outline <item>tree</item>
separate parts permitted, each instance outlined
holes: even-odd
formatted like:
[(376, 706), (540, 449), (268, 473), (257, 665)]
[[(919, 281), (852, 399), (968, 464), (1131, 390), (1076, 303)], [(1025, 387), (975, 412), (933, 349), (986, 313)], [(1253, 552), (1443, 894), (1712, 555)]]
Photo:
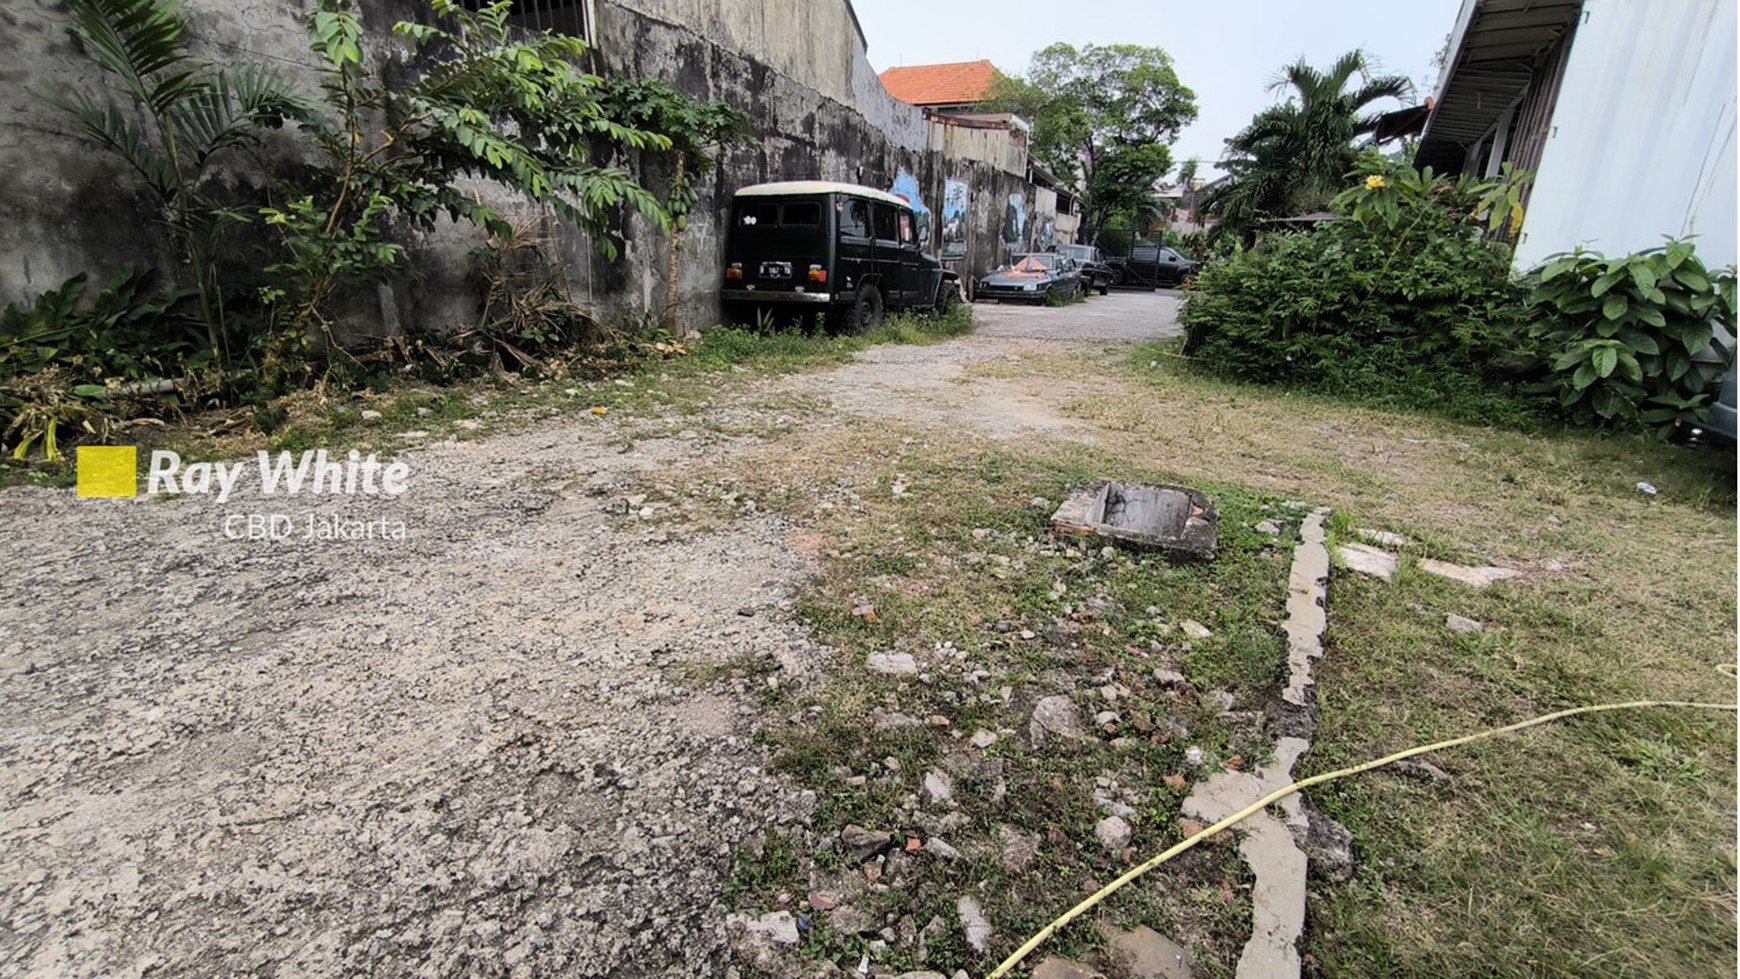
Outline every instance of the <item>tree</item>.
[(1325, 72), (1300, 61), (1281, 70), (1269, 89), (1288, 92), (1286, 101), (1259, 112), (1245, 129), (1227, 141), (1230, 156), (1221, 164), (1229, 176), (1204, 202), (1220, 220), (1222, 231), (1247, 235), (1261, 219), (1323, 209), (1343, 186), (1358, 157), (1357, 138), (1375, 131), (1378, 115), (1367, 111), (1372, 102), (1409, 95), (1414, 86), (1404, 75), (1372, 75), (1373, 64), (1362, 51), (1354, 50), (1342, 56)]
[[(1149, 195), (1152, 184), (1171, 169), (1168, 145), (1198, 115), (1194, 92), (1179, 81), (1170, 56), (1161, 48), (1122, 44), (1074, 46), (1058, 42), (1034, 54), (1025, 78), (1003, 78), (994, 90), (989, 106), (1021, 115), (1032, 123), (1031, 152), (1037, 161), (1083, 194), (1091, 227), (1099, 227), (1117, 208), (1130, 206)], [(1095, 179), (1102, 166), (1109, 171)]]
[(216, 262), (228, 231), (248, 221), (247, 214), (227, 206), (213, 192), (206, 177), (227, 153), (257, 147), (262, 129), (279, 127), (288, 119), (306, 119), (311, 106), (273, 70), (250, 62), (222, 67), (194, 58), (183, 44), (188, 21), (175, 0), (67, 0), (75, 32), (107, 81), (101, 95), (46, 86), (33, 94), (69, 114), (86, 138), (121, 157), (142, 179), (157, 203), (162, 220), (198, 295), (209, 344), (206, 361), (220, 368), (226, 366), (228, 341)]

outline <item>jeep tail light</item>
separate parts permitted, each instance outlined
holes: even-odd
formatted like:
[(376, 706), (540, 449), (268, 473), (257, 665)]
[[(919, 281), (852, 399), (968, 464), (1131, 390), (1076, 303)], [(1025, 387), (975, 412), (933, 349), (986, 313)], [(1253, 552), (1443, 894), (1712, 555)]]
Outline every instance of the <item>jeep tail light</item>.
[(731, 263), (725, 271), (725, 279), (742, 279), (742, 263)]
[(820, 264), (811, 264), (808, 270), (808, 281), (816, 283), (826, 283), (827, 279), (827, 274)]

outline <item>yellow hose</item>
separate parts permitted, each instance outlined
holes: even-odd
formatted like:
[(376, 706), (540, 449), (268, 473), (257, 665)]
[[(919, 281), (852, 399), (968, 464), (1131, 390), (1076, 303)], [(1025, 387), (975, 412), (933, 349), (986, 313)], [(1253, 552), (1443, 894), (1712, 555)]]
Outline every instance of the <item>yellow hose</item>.
[[(1740, 704), (1715, 704), (1669, 701), (1635, 701), (1631, 702), (1585, 706), (1563, 710), (1504, 726), (1453, 739), (1411, 748), (1371, 761), (1310, 777), (1275, 790), (1241, 810), (1203, 829), (1120, 876), (1051, 922), (1017, 949), (988, 975), (987, 979), (1000, 979), (1060, 929), (1083, 914), (1132, 881), (1206, 839), (1229, 828), (1280, 799), (1309, 787), (1368, 771), (1418, 755), (1479, 741), (1577, 715), (1624, 709), (1668, 707), (1730, 711), (1740, 710)], [(1723, 666), (1722, 671), (1731, 675), (1732, 666)]]

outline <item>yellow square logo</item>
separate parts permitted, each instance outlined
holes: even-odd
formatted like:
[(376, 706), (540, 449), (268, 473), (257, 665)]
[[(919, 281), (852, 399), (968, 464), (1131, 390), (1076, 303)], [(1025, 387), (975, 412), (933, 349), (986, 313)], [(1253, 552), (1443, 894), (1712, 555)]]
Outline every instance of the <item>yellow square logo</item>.
[(78, 498), (135, 498), (137, 491), (137, 448), (133, 446), (81, 446), (76, 449), (77, 493)]

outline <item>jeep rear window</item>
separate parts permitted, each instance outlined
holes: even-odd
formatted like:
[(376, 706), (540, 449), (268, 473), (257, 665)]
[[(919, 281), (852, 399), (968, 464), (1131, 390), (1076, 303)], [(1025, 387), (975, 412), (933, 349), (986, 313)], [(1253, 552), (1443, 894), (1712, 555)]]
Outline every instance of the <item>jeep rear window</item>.
[(740, 227), (755, 227), (770, 228), (778, 225), (778, 204), (770, 202), (739, 203), (736, 224)]
[(821, 224), (821, 205), (814, 201), (785, 203), (783, 213), (783, 226), (815, 226)]

